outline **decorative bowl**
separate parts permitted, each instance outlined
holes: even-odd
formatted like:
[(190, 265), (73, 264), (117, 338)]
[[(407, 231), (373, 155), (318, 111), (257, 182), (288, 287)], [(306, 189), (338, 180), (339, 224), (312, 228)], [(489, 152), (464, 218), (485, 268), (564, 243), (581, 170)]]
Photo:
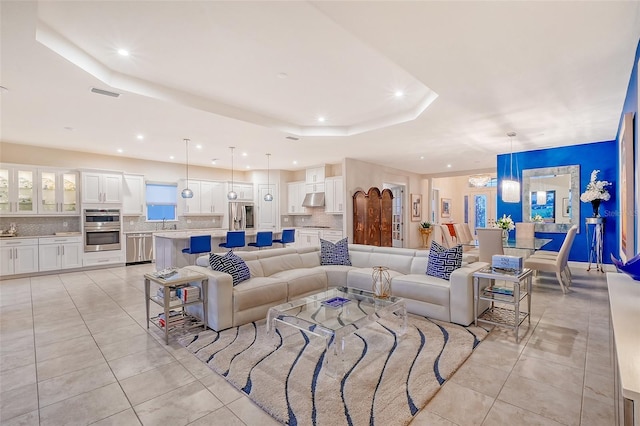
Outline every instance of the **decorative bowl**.
[(611, 253), (611, 259), (614, 265), (615, 265), (619, 272), (622, 272), (628, 275), (635, 280), (640, 281), (640, 254), (637, 255), (630, 259), (625, 263), (620, 260), (616, 258)]

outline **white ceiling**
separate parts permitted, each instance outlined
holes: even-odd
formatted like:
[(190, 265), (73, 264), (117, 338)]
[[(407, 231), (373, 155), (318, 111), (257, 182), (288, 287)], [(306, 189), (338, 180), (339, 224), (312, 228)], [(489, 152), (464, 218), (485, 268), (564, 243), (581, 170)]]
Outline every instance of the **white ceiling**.
[[(205, 2), (73, 1), (1, 2), (1, 85), (9, 90), (1, 92), (1, 141), (180, 163), (185, 161), (184, 137), (192, 139), (190, 164), (211, 165), (211, 158), (219, 158), (216, 167), (230, 167), (230, 145), (236, 148), (235, 167), (266, 168), (265, 152), (271, 153), (271, 168), (294, 170), (350, 157), (417, 173), (435, 173), (495, 168), (495, 155), (509, 151), (508, 131), (517, 131), (513, 150), (525, 150), (615, 139), (640, 31), (640, 2), (576, 2), (572, 1), (466, 2), (323, 2)], [(92, 86), (122, 94), (118, 99), (90, 93)], [(128, 58), (116, 54), (119, 47), (130, 51)]]

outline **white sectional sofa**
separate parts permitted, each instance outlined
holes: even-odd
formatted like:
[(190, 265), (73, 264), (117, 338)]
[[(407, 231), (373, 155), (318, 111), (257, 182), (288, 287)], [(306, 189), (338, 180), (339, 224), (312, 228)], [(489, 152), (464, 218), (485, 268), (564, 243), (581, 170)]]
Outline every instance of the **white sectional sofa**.
[[(473, 272), (487, 265), (479, 262), (464, 265), (453, 272), (449, 281), (425, 274), (429, 251), (350, 244), (349, 251), (351, 266), (335, 265), (320, 265), (320, 249), (315, 247), (296, 248), (282, 248), (248, 252), (240, 251), (233, 252), (245, 260), (251, 274), (250, 279), (233, 286), (231, 275), (213, 270), (209, 267), (208, 256), (200, 256), (195, 264), (186, 268), (208, 275), (208, 326), (217, 331), (265, 318), (270, 307), (336, 286), (345, 286), (368, 290), (372, 287), (372, 266), (387, 266), (392, 280), (392, 294), (406, 299), (408, 312), (462, 325), (469, 325), (473, 320)], [(201, 308), (192, 305), (190, 312), (202, 316)]]

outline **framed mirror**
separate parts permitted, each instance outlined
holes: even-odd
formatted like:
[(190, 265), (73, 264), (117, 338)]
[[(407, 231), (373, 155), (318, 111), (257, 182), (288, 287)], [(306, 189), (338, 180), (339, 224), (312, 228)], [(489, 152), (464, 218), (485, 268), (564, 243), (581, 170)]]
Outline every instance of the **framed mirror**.
[(576, 165), (523, 170), (523, 191), (522, 218), (523, 222), (533, 222), (536, 215), (538, 220), (535, 227), (536, 232), (566, 233), (573, 224), (579, 225), (580, 219), (580, 166)]

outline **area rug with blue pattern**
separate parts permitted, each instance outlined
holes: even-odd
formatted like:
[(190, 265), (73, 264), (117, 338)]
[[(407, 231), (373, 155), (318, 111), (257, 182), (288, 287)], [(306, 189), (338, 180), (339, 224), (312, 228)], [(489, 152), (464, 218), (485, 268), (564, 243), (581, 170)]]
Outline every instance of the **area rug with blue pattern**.
[(336, 379), (325, 373), (323, 363), (325, 348), (320, 339), (298, 331), (267, 337), (265, 320), (217, 332), (210, 330), (181, 338), (180, 343), (281, 423), (293, 425), (406, 425), (461, 365), (488, 333), (485, 329), (473, 326), (465, 327), (409, 314), (407, 331), (401, 337), (394, 332), (394, 326), (382, 319), (351, 334), (345, 339), (344, 376)]

